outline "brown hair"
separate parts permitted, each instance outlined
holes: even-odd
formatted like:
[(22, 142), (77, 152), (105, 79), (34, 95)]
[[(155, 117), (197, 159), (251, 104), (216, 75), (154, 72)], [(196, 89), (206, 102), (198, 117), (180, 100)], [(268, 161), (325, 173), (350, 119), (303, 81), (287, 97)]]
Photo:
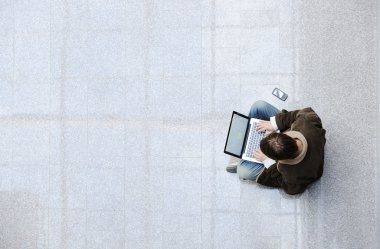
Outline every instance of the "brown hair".
[(260, 146), (261, 151), (267, 156), (272, 159), (275, 160), (294, 159), (297, 155), (298, 149), (296, 141), (291, 137), (285, 134), (281, 133), (275, 133), (275, 132), (270, 134), (261, 141)]

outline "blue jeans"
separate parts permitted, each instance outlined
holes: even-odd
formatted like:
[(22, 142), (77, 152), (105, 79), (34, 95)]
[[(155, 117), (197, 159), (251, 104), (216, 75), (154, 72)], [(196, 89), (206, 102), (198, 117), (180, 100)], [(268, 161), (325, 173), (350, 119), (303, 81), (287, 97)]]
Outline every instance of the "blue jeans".
[[(262, 163), (250, 162), (252, 161), (241, 160), (237, 167), (237, 173), (240, 179), (246, 180), (250, 180), (255, 181), (257, 176), (264, 170), (264, 166)], [(270, 117), (274, 116), (281, 111), (268, 103), (264, 101), (256, 101), (252, 106), (248, 115), (249, 117), (254, 118), (265, 120), (270, 120)]]

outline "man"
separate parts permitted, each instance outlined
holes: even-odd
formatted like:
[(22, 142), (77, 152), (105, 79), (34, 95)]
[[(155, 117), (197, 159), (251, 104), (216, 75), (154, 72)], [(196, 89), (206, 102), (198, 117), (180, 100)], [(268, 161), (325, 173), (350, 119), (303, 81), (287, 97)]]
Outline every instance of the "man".
[(258, 101), (253, 104), (249, 113), (249, 117), (266, 120), (257, 125), (257, 130), (269, 134), (260, 142), (260, 150), (254, 153), (256, 159), (263, 163), (249, 162), (251, 161), (241, 160), (236, 163), (228, 165), (226, 170), (231, 173), (237, 173), (240, 179), (247, 180), (252, 180), (263, 185), (284, 189), (286, 193), (293, 195), (304, 192), (307, 186), (321, 177), (323, 172), (325, 137), (326, 132), (322, 126), (321, 120), (311, 107), (289, 112), (285, 110), (280, 111), (276, 108), (264, 101)]

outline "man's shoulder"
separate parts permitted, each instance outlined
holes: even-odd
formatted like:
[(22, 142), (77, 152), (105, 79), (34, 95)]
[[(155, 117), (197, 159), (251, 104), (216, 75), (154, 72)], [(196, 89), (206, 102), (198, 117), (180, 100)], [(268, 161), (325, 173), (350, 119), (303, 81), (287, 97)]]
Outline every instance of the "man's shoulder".
[(315, 111), (311, 108), (313, 107), (306, 107), (304, 108), (299, 110), (298, 115), (306, 115), (311, 113), (315, 113)]
[(308, 121), (321, 123), (321, 120), (317, 113), (310, 107), (305, 108), (301, 109), (297, 115), (297, 118), (302, 117), (303, 117), (304, 120)]

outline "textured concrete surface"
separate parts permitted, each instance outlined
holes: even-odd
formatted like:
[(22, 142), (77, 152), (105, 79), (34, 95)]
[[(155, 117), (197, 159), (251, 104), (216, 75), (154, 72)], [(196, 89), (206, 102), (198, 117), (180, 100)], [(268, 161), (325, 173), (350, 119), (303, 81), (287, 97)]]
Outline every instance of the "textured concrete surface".
[[(379, 194), (376, 149), (378, 107), (377, 82), (377, 1), (221, 0), (110, 0), (41, 0), (19, 1), (3, 0), (0, 6), (0, 248), (94, 249), (98, 248), (159, 249), (179, 248), (304, 249), (377, 249), (378, 218), (376, 198)], [(230, 158), (222, 152), (232, 110), (247, 113), (254, 100), (264, 99), (279, 108), (291, 110), (311, 106), (321, 117), (327, 133), (325, 175), (302, 195), (288, 196), (282, 191), (239, 181), (237, 176), (224, 170)], [(270, 93), (275, 86), (290, 94), (286, 103), (276, 99)]]

